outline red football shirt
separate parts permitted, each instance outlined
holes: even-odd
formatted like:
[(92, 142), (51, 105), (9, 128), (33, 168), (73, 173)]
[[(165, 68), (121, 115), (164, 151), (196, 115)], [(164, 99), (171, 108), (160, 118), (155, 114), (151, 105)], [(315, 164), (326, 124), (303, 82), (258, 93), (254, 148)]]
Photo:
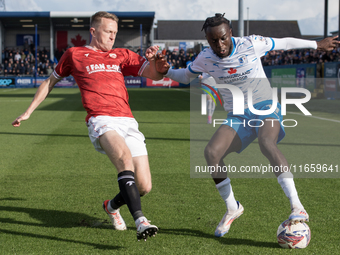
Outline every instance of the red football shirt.
[(75, 79), (81, 92), (82, 100), (83, 105), (87, 112), (86, 123), (91, 116), (102, 115), (120, 117), (133, 117), (128, 101), (128, 95), (124, 80), (124, 76), (140, 76), (148, 62), (145, 58), (127, 49), (118, 48), (105, 52), (95, 49), (89, 46), (77, 47), (69, 48), (62, 56), (53, 73), (54, 76), (58, 79), (72, 75)]

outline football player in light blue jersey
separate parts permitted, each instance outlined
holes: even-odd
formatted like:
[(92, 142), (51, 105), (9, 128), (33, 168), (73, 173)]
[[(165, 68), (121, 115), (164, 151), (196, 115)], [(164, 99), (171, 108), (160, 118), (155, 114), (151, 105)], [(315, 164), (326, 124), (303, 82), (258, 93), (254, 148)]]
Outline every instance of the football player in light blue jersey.
[[(217, 84), (228, 84), (235, 85), (243, 92), (245, 113), (244, 115), (233, 114), (233, 96), (229, 89), (218, 89), (223, 98), (225, 110), (230, 112), (227, 116), (227, 124), (220, 126), (211, 139), (205, 149), (205, 156), (208, 166), (219, 166), (222, 170), (224, 165), (223, 159), (232, 152), (242, 152), (251, 142), (257, 138), (262, 153), (269, 161), (272, 167), (280, 170), (275, 175), (285, 194), (289, 199), (291, 208), (290, 221), (308, 221), (309, 217), (300, 200), (295, 186), (292, 173), (288, 171), (289, 167), (287, 160), (276, 145), (286, 135), (282, 123), (282, 116), (279, 103), (275, 104), (276, 111), (269, 115), (253, 115), (248, 108), (247, 92), (250, 87), (252, 94), (252, 104), (256, 110), (266, 110), (272, 107), (272, 89), (263, 69), (260, 58), (271, 50), (283, 50), (309, 48), (328, 51), (338, 47), (337, 37), (329, 37), (318, 42), (314, 41), (291, 38), (285, 38), (279, 39), (259, 36), (239, 37), (232, 37), (232, 32), (229, 21), (221, 14), (217, 14), (213, 17), (207, 18), (202, 28), (205, 32), (206, 37), (210, 47), (201, 52), (195, 60), (185, 69), (169, 69), (165, 76), (182, 83), (186, 84), (203, 72), (208, 73), (214, 78)], [(226, 203), (227, 211), (215, 231), (215, 236), (221, 237), (229, 231), (231, 223), (243, 213), (243, 206), (235, 200), (231, 184), (226, 172), (222, 173), (214, 172), (212, 177), (221, 196)], [(231, 125), (232, 121), (247, 123), (249, 119), (260, 119), (264, 124), (259, 127), (253, 127), (249, 125)]]

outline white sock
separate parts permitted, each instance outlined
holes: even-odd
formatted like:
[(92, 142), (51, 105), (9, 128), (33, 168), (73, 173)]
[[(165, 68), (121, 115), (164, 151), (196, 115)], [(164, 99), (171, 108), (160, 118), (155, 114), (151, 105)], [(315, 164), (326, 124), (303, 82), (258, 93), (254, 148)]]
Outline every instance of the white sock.
[(212, 101), (211, 100), (207, 100), (207, 112), (208, 116), (210, 116), (210, 112), (211, 106), (210, 105)]
[(304, 209), (304, 208), (299, 199), (297, 191), (294, 184), (293, 175), (291, 172), (285, 172), (281, 174), (280, 174), (277, 179), (279, 184), (280, 184), (286, 196), (289, 198), (290, 202), (291, 209), (295, 208), (299, 208)]
[(144, 221), (147, 222), (147, 221), (146, 217), (142, 216), (143, 217), (139, 217), (135, 222), (137, 229), (138, 227), (140, 224), (140, 223)]
[(215, 107), (215, 102), (214, 104), (213, 100), (207, 100), (207, 108), (208, 116), (211, 116), (211, 118), (213, 114), (216, 106)]
[(217, 188), (222, 198), (225, 202), (226, 204), (227, 210), (230, 210), (234, 211), (238, 209), (238, 205), (234, 197), (234, 194), (232, 190), (232, 187), (230, 183), (230, 180), (231, 179), (227, 178), (225, 180), (217, 184), (216, 183), (216, 188)]
[(211, 110), (210, 115), (213, 116), (214, 112), (216, 106), (214, 102), (212, 100), (211, 105)]

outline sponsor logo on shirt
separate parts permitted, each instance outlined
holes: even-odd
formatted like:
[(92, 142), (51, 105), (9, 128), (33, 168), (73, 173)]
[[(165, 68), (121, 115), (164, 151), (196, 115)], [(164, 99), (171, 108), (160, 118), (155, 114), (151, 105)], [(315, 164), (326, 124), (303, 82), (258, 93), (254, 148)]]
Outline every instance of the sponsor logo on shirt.
[(267, 46), (268, 45), (268, 41), (266, 37), (260, 36), (259, 37), (257, 36), (253, 39), (260, 41), (260, 42), (264, 42)]
[(228, 73), (231, 74), (231, 75), (236, 73), (237, 71), (237, 69), (232, 68), (231, 67), (229, 71), (228, 69)]
[(121, 69), (119, 65), (114, 65), (96, 64), (92, 64), (88, 66), (86, 66), (86, 69), (88, 73), (89, 74), (97, 72), (117, 72), (121, 73)]
[(248, 70), (244, 72), (238, 73), (237, 74), (237, 69), (232, 68), (231, 67), (229, 71), (228, 69), (228, 73), (231, 75), (218, 77), (221, 82), (226, 83), (231, 83), (239, 81), (242, 81), (247, 79), (249, 74), (250, 74), (251, 70)]

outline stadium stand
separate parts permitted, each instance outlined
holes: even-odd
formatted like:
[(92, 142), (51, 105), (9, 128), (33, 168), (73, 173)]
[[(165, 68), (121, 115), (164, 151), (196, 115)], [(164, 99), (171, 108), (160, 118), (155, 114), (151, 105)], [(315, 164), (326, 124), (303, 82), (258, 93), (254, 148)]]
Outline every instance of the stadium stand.
[[(64, 51), (69, 47), (87, 45), (90, 40), (88, 31), (91, 13), (79, 12), (3, 12), (0, 18), (0, 48), (3, 49), (0, 61), (0, 76), (33, 76), (35, 68), (35, 23), (38, 27), (37, 76), (46, 76), (50, 75)], [(141, 39), (140, 35), (142, 30), (142, 51), (154, 44), (163, 45), (163, 54), (167, 55), (168, 61), (172, 68), (185, 68), (190, 62), (194, 60), (198, 53), (208, 45), (201, 29), (203, 21), (199, 20), (182, 20), (178, 21), (164, 20), (159, 20), (155, 29), (153, 25), (155, 12), (114, 12), (119, 18), (119, 33), (114, 46), (128, 48), (136, 52), (140, 52), (141, 46)], [(262, 60), (264, 66), (289, 65), (298, 64), (336, 62), (340, 60), (339, 49), (326, 53), (313, 50), (275, 51), (269, 52)], [(279, 38), (284, 37), (307, 38), (301, 35), (297, 21), (268, 21), (258, 20), (249, 22), (249, 29), (247, 28), (248, 22), (244, 21), (245, 32), (249, 30), (249, 34), (256, 34)], [(232, 20), (233, 35), (237, 37), (238, 25), (238, 20)], [(190, 42), (190, 46), (183, 49), (179, 45), (184, 42)]]

